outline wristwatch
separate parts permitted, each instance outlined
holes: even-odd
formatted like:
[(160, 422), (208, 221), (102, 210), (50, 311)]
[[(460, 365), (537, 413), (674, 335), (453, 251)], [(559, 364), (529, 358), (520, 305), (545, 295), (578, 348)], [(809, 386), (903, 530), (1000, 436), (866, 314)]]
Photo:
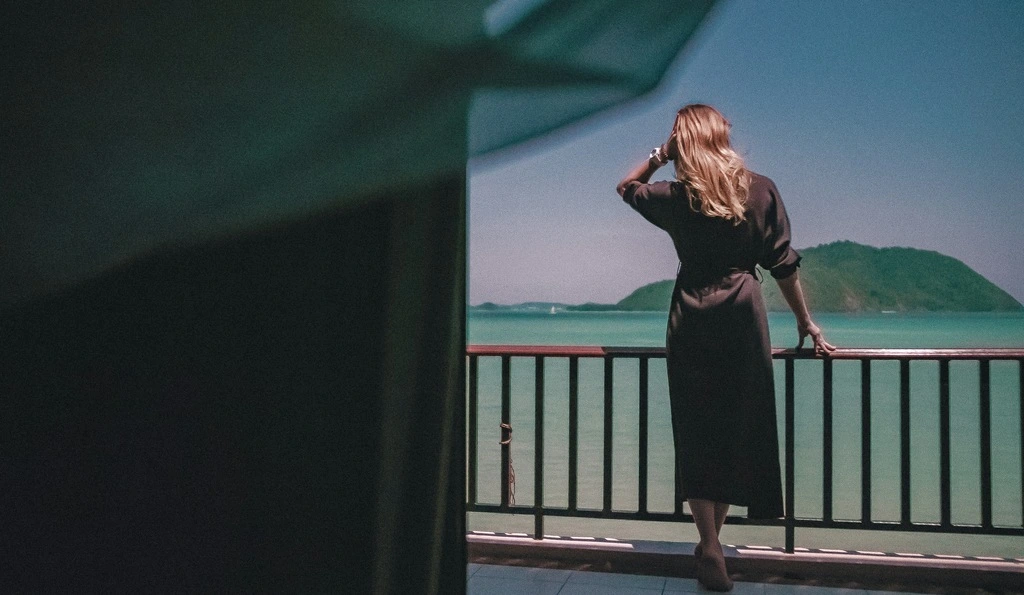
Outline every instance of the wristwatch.
[(669, 159), (667, 155), (663, 153), (660, 146), (653, 148), (649, 156), (650, 159), (654, 159), (659, 165), (663, 166), (668, 163)]

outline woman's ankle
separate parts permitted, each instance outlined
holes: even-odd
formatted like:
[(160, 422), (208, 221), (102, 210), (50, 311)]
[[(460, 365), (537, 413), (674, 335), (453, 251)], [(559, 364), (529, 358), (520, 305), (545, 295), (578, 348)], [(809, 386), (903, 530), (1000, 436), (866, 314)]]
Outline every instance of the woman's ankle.
[(701, 539), (697, 544), (704, 553), (719, 553), (723, 551), (721, 543), (717, 538), (713, 539)]

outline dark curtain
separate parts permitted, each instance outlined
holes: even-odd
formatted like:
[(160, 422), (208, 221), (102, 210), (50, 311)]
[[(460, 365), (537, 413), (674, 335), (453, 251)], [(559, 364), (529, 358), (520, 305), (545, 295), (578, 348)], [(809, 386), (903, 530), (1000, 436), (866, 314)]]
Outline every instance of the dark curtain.
[(469, 155), (502, 148), (651, 89), (706, 12), (711, 2), (432, 2), (272, 2), (58, 3), (15, 0), (0, 7), (2, 77), (0, 189), (0, 586), (15, 592), (275, 591), (377, 593), (464, 592), (464, 444), (465, 161)]
[(464, 586), (462, 487), (461, 353), (464, 349), (462, 301), (463, 178), (457, 174), (403, 191), (405, 198), (383, 196), (361, 207), (319, 215), (145, 258), (58, 294), (6, 309), (0, 327), (4, 348), (0, 368), (0, 433), (2, 437), (0, 583), (19, 592), (136, 592), (148, 590), (314, 592), (459, 592)]

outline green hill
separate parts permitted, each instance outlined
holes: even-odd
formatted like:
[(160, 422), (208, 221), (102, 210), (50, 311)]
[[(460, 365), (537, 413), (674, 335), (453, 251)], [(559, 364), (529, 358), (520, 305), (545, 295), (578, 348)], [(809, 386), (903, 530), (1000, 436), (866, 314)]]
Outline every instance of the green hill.
[[(1022, 305), (1011, 296), (960, 261), (936, 252), (907, 248), (876, 248), (847, 241), (841, 241), (802, 250), (801, 281), (809, 307), (813, 312), (942, 311), (1012, 311), (1022, 309)], [(639, 311), (668, 311), (674, 280), (665, 280), (640, 287), (616, 305), (618, 310)], [(784, 311), (788, 308), (777, 286), (765, 272), (762, 287), (769, 311)]]
[(628, 296), (616, 304), (619, 310), (640, 311), (668, 311), (675, 280), (671, 279), (645, 285), (635, 290)]

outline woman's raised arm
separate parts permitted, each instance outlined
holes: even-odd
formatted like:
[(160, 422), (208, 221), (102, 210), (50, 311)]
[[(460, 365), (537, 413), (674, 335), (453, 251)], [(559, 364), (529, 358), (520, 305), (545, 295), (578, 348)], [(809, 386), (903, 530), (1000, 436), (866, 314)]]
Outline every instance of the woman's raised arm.
[(657, 169), (665, 165), (673, 158), (672, 137), (658, 149), (661, 159), (652, 156), (632, 169), (618, 184), (616, 188), (618, 195), (623, 196), (626, 186), (632, 182), (637, 181), (643, 184), (648, 182)]

